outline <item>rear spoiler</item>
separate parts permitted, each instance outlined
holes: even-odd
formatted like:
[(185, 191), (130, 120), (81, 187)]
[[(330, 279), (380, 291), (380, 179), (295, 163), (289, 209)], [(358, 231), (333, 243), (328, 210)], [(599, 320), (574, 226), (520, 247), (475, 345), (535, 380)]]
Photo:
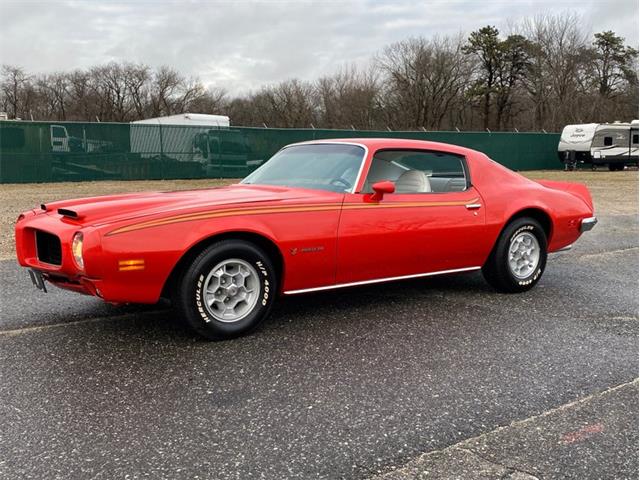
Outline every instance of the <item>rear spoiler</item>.
[(548, 180), (534, 180), (538, 183), (546, 187), (567, 192), (580, 199), (593, 211), (594, 209), (593, 201), (590, 193), (586, 185), (580, 183), (552, 181)]

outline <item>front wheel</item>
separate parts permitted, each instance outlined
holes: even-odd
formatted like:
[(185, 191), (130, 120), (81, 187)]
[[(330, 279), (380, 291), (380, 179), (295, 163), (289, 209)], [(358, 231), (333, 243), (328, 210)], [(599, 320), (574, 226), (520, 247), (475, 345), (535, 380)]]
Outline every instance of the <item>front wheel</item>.
[(494, 248), (482, 269), (483, 276), (492, 287), (501, 292), (510, 293), (517, 293), (529, 290), (539, 281), (545, 269), (547, 257), (547, 242), (546, 235), (542, 227), (535, 219), (524, 217), (515, 220), (508, 224), (501, 234)]
[(210, 246), (198, 255), (184, 273), (180, 279), (174, 301), (179, 311), (188, 323), (196, 332), (209, 339), (216, 340), (236, 337), (247, 333), (254, 329), (268, 316), (275, 298), (277, 282), (276, 273), (271, 260), (262, 249), (251, 243), (240, 240), (223, 240)]

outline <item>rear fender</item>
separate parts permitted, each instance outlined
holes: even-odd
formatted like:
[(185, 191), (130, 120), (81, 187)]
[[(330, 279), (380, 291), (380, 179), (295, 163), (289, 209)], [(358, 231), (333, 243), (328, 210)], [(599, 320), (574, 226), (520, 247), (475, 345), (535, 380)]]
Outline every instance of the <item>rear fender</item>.
[(583, 201), (590, 209), (593, 213), (594, 207), (592, 197), (586, 185), (579, 183), (544, 180), (536, 180), (536, 182), (545, 187), (553, 189), (567, 192)]

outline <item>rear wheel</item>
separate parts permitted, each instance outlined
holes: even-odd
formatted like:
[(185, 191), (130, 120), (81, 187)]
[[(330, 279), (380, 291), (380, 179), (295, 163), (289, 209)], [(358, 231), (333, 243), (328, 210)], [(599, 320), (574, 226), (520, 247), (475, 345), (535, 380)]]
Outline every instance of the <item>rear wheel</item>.
[(499, 291), (507, 293), (514, 293), (523, 292), (532, 288), (540, 279), (545, 269), (547, 256), (547, 241), (545, 232), (539, 223), (534, 218), (524, 217), (515, 220), (508, 224), (501, 234), (494, 248), (482, 269), (483, 275), (489, 284)]
[(185, 271), (179, 282), (174, 302), (183, 317), (194, 330), (208, 339), (223, 339), (236, 337), (248, 333), (259, 325), (269, 314), (275, 297), (277, 281), (276, 273), (271, 260), (262, 249), (249, 242), (238, 240), (224, 240), (211, 245), (199, 254)]

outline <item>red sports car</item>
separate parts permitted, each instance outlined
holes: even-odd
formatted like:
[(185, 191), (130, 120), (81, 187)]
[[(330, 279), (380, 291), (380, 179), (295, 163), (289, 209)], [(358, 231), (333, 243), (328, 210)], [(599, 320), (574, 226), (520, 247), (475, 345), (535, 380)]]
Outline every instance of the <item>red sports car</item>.
[(480, 152), (449, 144), (397, 139), (344, 139), (307, 142), (286, 146), (239, 184), (202, 190), (116, 195), (55, 202), (21, 214), (16, 225), (16, 247), (19, 264), (28, 268), (35, 285), (44, 290), (45, 282), (114, 302), (155, 303), (162, 297), (170, 298), (189, 324), (199, 333), (211, 339), (235, 337), (256, 327), (268, 314), (278, 294), (287, 295), (396, 280), (479, 270), (495, 289), (502, 292), (521, 292), (532, 288), (541, 278), (549, 253), (567, 248), (596, 223), (589, 189), (580, 184), (530, 180), (498, 164)]

